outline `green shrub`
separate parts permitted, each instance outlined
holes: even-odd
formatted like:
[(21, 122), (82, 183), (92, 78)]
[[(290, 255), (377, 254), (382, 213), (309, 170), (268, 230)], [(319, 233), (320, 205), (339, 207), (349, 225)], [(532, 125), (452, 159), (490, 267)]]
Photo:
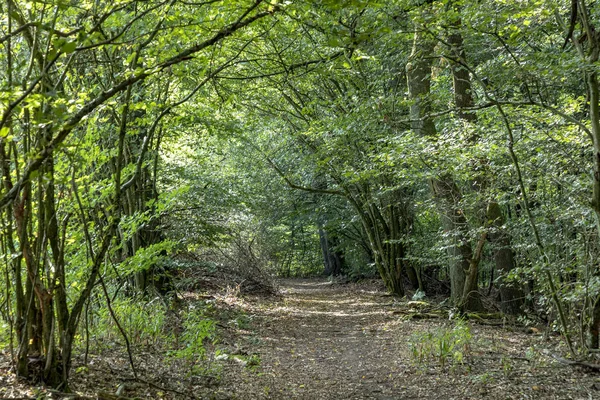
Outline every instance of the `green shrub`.
[(413, 359), (417, 364), (421, 365), (431, 361), (438, 362), (443, 368), (447, 365), (454, 366), (464, 363), (465, 358), (469, 355), (471, 341), (472, 337), (469, 326), (463, 321), (459, 319), (454, 326), (450, 327), (445, 326), (433, 331), (421, 332), (413, 333), (409, 340), (409, 347), (411, 351)]
[(204, 310), (190, 310), (185, 317), (183, 324), (184, 330), (180, 337), (180, 348), (172, 351), (169, 354), (173, 360), (184, 360), (189, 366), (189, 370), (190, 374), (203, 373), (210, 369), (207, 363), (208, 359), (206, 345), (208, 341), (213, 343), (216, 339), (216, 328), (215, 321), (205, 316)]
[(9, 324), (2, 320), (0, 320), (0, 350), (4, 349), (8, 347), (10, 343), (10, 328)]
[[(125, 332), (131, 344), (145, 344), (162, 345), (171, 341), (171, 336), (165, 333), (166, 307), (162, 302), (155, 300), (148, 303), (140, 303), (140, 300), (135, 298), (116, 298), (112, 303), (112, 308), (119, 323)], [(96, 318), (90, 332), (96, 338), (102, 340), (119, 340), (122, 336), (107, 306), (103, 304), (103, 307), (98, 310)]]

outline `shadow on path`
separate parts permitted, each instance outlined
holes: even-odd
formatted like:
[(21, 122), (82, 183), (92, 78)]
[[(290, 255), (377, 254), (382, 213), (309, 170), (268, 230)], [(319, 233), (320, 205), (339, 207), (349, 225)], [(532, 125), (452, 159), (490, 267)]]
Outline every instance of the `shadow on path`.
[(592, 389), (595, 378), (579, 371), (546, 363), (541, 368), (535, 364), (543, 360), (525, 360), (526, 353), (540, 344), (542, 339), (495, 327), (472, 325), (470, 329), (473, 336), (471, 354), (467, 362), (455, 368), (441, 367), (435, 360), (417, 365), (412, 358), (408, 344), (415, 336), (453, 326), (453, 322), (440, 320), (402, 320), (393, 310), (407, 307), (407, 303), (385, 295), (383, 288), (377, 285), (347, 285), (333, 284), (325, 280), (282, 280), (279, 285), (283, 296), (280, 301), (258, 306), (253, 310), (255, 335), (249, 349), (260, 357), (260, 367), (254, 372), (246, 371), (230, 378), (237, 381), (232, 397), (242, 399), (482, 399), (588, 399), (599, 393)]

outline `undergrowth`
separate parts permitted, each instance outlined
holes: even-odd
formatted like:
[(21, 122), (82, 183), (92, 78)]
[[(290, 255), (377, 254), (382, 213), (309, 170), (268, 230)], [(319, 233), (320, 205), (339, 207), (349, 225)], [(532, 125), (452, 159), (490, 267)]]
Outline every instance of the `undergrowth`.
[(10, 344), (10, 327), (8, 323), (3, 320), (0, 319), (0, 350), (8, 348)]
[(423, 332), (417, 332), (412, 334), (408, 341), (412, 358), (416, 365), (421, 366), (426, 366), (433, 362), (437, 363), (443, 368), (447, 366), (454, 368), (461, 365), (465, 365), (465, 360), (470, 356), (470, 352), (472, 335), (469, 326), (462, 320), (457, 320), (453, 326), (443, 326), (436, 329)]
[[(116, 344), (123, 344), (124, 339), (119, 327), (123, 329), (131, 345), (135, 348), (141, 346), (150, 346), (166, 352), (168, 361), (172, 364), (176, 363), (182, 368), (186, 369), (190, 375), (214, 372), (215, 368), (211, 361), (215, 358), (209, 347), (217, 341), (216, 323), (213, 315), (215, 306), (203, 304), (183, 309), (179, 311), (170, 310), (167, 303), (158, 298), (145, 303), (140, 303), (139, 299), (124, 297), (113, 299), (111, 307), (118, 324), (113, 317), (109, 308), (105, 305), (91, 312), (88, 327), (91, 350), (102, 351), (111, 348)], [(85, 324), (82, 324), (82, 337), (85, 341)]]
[[(166, 329), (165, 324), (167, 317), (167, 308), (163, 302), (158, 299), (145, 303), (140, 303), (139, 299), (125, 297), (114, 299), (111, 306), (118, 322), (123, 329), (132, 345), (147, 345), (162, 346), (173, 341), (173, 334)], [(96, 343), (102, 348), (101, 342), (109, 344), (123, 339), (116, 321), (112, 316), (108, 307), (105, 305), (96, 310), (95, 316), (90, 319), (90, 336), (96, 339)]]
[(216, 324), (214, 320), (206, 316), (204, 310), (200, 309), (192, 309), (185, 315), (183, 323), (183, 331), (180, 336), (180, 343), (178, 348), (168, 352), (169, 359), (183, 361), (187, 366), (189, 375), (208, 373), (212, 368), (207, 352), (207, 343), (216, 343)]

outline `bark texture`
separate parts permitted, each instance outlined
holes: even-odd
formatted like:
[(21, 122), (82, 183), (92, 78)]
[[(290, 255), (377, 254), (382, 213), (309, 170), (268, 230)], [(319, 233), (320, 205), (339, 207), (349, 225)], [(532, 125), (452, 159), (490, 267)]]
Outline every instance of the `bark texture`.
[[(470, 276), (473, 276), (471, 262), (473, 255), (468, 236), (468, 224), (463, 211), (460, 207), (461, 193), (451, 175), (444, 174), (431, 181), (431, 187), (441, 213), (445, 231), (449, 235), (452, 244), (448, 250), (450, 258), (449, 274), (451, 283), (451, 296), (453, 303), (469, 310), (478, 310), (483, 309), (477, 287), (477, 279), (469, 279), (466, 288), (467, 272), (471, 272)], [(414, 35), (413, 49), (406, 67), (407, 81), (411, 103), (410, 111), (412, 128), (418, 134), (429, 137), (437, 137), (437, 132), (433, 119), (430, 115), (431, 105), (428, 99), (431, 85), (431, 73), (434, 50), (436, 43), (423, 32), (417, 29)], [(463, 299), (464, 293), (469, 295)]]
[(494, 258), (496, 271), (498, 275), (497, 282), (500, 293), (501, 304), (500, 307), (503, 312), (509, 314), (518, 314), (523, 311), (524, 299), (524, 294), (522, 289), (518, 284), (506, 281), (505, 276), (515, 267), (513, 252), (511, 248), (510, 238), (503, 227), (505, 221), (499, 204), (493, 201), (488, 203), (487, 210), (487, 217), (490, 222), (492, 228), (489, 236), (494, 245)]

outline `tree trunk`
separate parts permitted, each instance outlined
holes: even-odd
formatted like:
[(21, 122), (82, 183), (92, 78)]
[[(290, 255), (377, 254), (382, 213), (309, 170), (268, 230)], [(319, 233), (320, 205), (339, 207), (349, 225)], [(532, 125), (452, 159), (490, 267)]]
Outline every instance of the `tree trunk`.
[(461, 311), (472, 310), (478, 310), (483, 309), (478, 290), (478, 269), (481, 259), (483, 251), (483, 248), (487, 238), (487, 231), (485, 229), (478, 242), (475, 250), (469, 264), (469, 268), (466, 273), (464, 288), (459, 307)]
[(319, 228), (320, 244), (323, 256), (324, 264), (324, 275), (329, 276), (337, 276), (341, 274), (343, 263), (343, 254), (336, 248), (338, 244), (335, 239), (323, 228)]
[(516, 315), (523, 312), (524, 296), (522, 289), (516, 283), (504, 281), (506, 276), (515, 266), (514, 261), (514, 256), (511, 247), (510, 239), (503, 227), (504, 223), (504, 219), (499, 204), (495, 202), (489, 202), (487, 209), (487, 219), (491, 222), (492, 229), (489, 236), (494, 245), (494, 259), (498, 276), (497, 278), (501, 301), (501, 309), (504, 313)]
[(390, 232), (388, 225), (374, 205), (372, 205), (360, 213), (364, 229), (367, 234), (372, 249), (376, 267), (389, 292), (403, 298), (405, 292), (402, 277), (404, 251), (401, 243), (397, 240), (388, 236)]
[(423, 286), (420, 275), (420, 271), (413, 265), (406, 265), (406, 272), (412, 288), (416, 290), (418, 289), (425, 292), (425, 288)]
[[(597, 71), (592, 66), (598, 63), (600, 59), (600, 35), (592, 24), (591, 15), (584, 0), (581, 0), (575, 4), (579, 6), (572, 10), (573, 26), (578, 19), (582, 22), (583, 32), (580, 38), (571, 30), (571, 39), (581, 58), (588, 64), (589, 68), (585, 69), (585, 78), (589, 103), (589, 113), (593, 150), (593, 186), (591, 200), (591, 205), (596, 217), (596, 225), (600, 233), (600, 104), (600, 91)], [(592, 301), (594, 306), (591, 315), (591, 322), (589, 327), (590, 343), (591, 348), (598, 349), (600, 344), (600, 298), (596, 297)], [(600, 271), (597, 266), (593, 271), (593, 275), (600, 275)]]
[[(445, 232), (451, 236), (451, 245), (448, 251), (451, 259), (450, 261), (449, 274), (451, 282), (451, 297), (454, 304), (458, 305), (463, 303), (471, 310), (478, 310), (482, 308), (477, 288), (477, 279), (469, 281), (469, 286), (465, 289), (466, 273), (471, 269), (472, 250), (468, 238), (468, 225), (463, 211), (459, 205), (461, 194), (451, 175), (445, 174), (431, 181), (433, 195), (437, 200), (442, 216)], [(421, 136), (436, 137), (437, 131), (433, 120), (429, 115), (431, 108), (428, 99), (430, 88), (432, 61), (432, 56), (436, 42), (427, 37), (425, 33), (416, 28), (414, 36), (413, 49), (406, 67), (407, 81), (411, 103), (410, 110), (412, 129)], [(466, 289), (469, 296), (466, 304), (462, 301)]]
[(589, 345), (591, 349), (596, 349), (600, 348), (600, 297), (596, 297), (593, 308), (592, 314), (592, 318), (589, 329), (590, 341)]
[[(453, 56), (454, 60), (451, 64), (453, 79), (454, 99), (458, 112), (459, 117), (464, 120), (471, 122), (476, 121), (477, 115), (468, 109), (473, 106), (472, 88), (470, 74), (468, 70), (464, 64), (466, 64), (466, 55), (463, 44), (463, 39), (461, 34), (454, 32), (448, 36), (448, 41), (452, 48)], [(460, 21), (457, 21), (456, 26), (460, 27)]]

